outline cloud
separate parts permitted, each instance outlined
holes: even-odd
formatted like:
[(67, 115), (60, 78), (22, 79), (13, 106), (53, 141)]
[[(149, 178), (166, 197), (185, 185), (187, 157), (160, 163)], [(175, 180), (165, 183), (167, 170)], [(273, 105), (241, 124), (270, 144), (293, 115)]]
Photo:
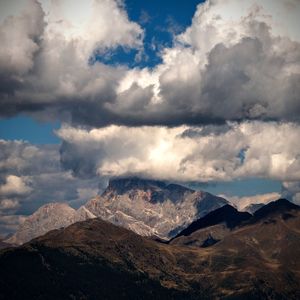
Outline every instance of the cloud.
[(25, 175), (30, 176), (37, 175), (46, 171), (50, 173), (56, 171), (60, 169), (60, 165), (57, 147), (57, 145), (43, 145), (41, 146), (33, 145), (25, 141), (12, 141), (0, 140), (0, 170), (1, 168), (0, 177), (3, 182), (7, 175), (11, 174), (21, 177), (19, 176)]
[(20, 224), (24, 222), (26, 218), (26, 216), (18, 215), (8, 215), (4, 216), (0, 216), (0, 232), (4, 235), (8, 234), (9, 233), (15, 232)]
[(254, 120), (299, 122), (300, 108), (299, 94), (300, 66), (300, 37), (296, 29), (299, 18), (299, 3), (295, 1), (253, 1), (208, 1), (198, 6), (190, 26), (182, 33), (174, 36), (174, 46), (161, 50), (162, 63), (153, 68), (131, 69), (124, 65), (105, 65), (96, 59), (119, 47), (135, 49), (141, 53), (143, 49), (143, 29), (136, 23), (129, 20), (122, 1), (104, 0), (86, 1), (81, 11), (88, 11), (87, 15), (70, 14), (64, 5), (44, 6), (33, 0), (21, 15), (7, 18), (1, 23), (0, 38), (3, 50), (0, 54), (1, 97), (0, 110), (3, 117), (25, 112), (41, 119), (53, 118), (77, 125), (100, 127), (111, 124), (126, 125), (155, 125), (178, 126), (183, 124), (194, 125), (233, 121)]
[(9, 175), (8, 177), (7, 175), (6, 182), (2, 185), (0, 187), (0, 196), (19, 195), (24, 195), (30, 192), (31, 190), (31, 188), (30, 187), (26, 185), (26, 183), (23, 178), (13, 175)]
[(0, 210), (9, 210), (18, 208), (20, 204), (19, 203), (18, 201), (9, 199), (3, 199), (5, 200), (1, 200), (0, 205)]
[(57, 4), (64, 2), (53, 1), (47, 12), (47, 18), (40, 3), (36, 1), (29, 1), (28, 6), (19, 16), (7, 17), (0, 26), (0, 40), (2, 45), (0, 55), (0, 73), (1, 79), (0, 98), (1, 115), (5, 117), (24, 112), (30, 113), (42, 119), (55, 118), (83, 123), (95, 111), (94, 121), (102, 110), (104, 103), (116, 97), (115, 92), (118, 82), (123, 75), (127, 68), (123, 66), (114, 67), (105, 65), (99, 62), (93, 64), (94, 58), (119, 47), (142, 50), (143, 31), (138, 24), (129, 21), (125, 10), (120, 1), (106, 0), (86, 1), (86, 9), (91, 12), (83, 21), (64, 15), (64, 9)]
[(283, 193), (282, 191), (283, 196), (291, 200), (297, 204), (300, 205), (300, 181), (285, 181), (287, 182), (283, 182)]
[(10, 77), (24, 75), (32, 69), (34, 65), (34, 57), (39, 49), (40, 39), (43, 33), (45, 24), (44, 21), (44, 13), (40, 5), (35, 1), (29, 1), (27, 6), (19, 16), (10, 16), (5, 19), (1, 25), (0, 30), (0, 39), (2, 45), (0, 51), (0, 66), (1, 76)]
[[(300, 39), (290, 34), (292, 27), (287, 20), (287, 29), (281, 16), (288, 16), (290, 10), (282, 6), (278, 1), (273, 2), (271, 7), (267, 1), (261, 1), (259, 6), (253, 1), (243, 1), (243, 5), (236, 1), (215, 1), (208, 1), (203, 4), (199, 5), (193, 19), (192, 25), (183, 33), (175, 37), (174, 47), (163, 49), (162, 54), (163, 63), (152, 70), (145, 69), (141, 71), (129, 70), (121, 81), (116, 99), (106, 104), (106, 107), (112, 115), (116, 115), (113, 123), (129, 125), (158, 125), (177, 126), (183, 124), (197, 125), (195, 124), (223, 123), (227, 121), (260, 120), (268, 121), (273, 120), (299, 122), (300, 103), (299, 98), (300, 62)], [(283, 22), (281, 27), (276, 26), (278, 21)], [(282, 8), (279, 14), (275, 8)], [(140, 104), (136, 110), (136, 103)], [(125, 100), (121, 98), (125, 94)]]
[(248, 205), (253, 204), (258, 204), (263, 203), (261, 204), (266, 204), (272, 201), (278, 200), (281, 196), (281, 194), (274, 192), (273, 193), (261, 194), (256, 195), (252, 196), (247, 196), (241, 197), (233, 196), (229, 197), (225, 195), (222, 195), (222, 197), (224, 197), (237, 206), (238, 210), (244, 210)]
[[(285, 181), (291, 180), (295, 181), (300, 180), (299, 163), (300, 154), (298, 144), (298, 138), (300, 134), (300, 127), (292, 123), (280, 123), (247, 122), (243, 123), (230, 123), (223, 131), (215, 128), (195, 127), (182, 126), (169, 128), (165, 127), (129, 127), (112, 125), (104, 128), (88, 130), (65, 126), (58, 130), (57, 134), (63, 141), (61, 148), (61, 162), (66, 170), (72, 170), (75, 175), (84, 178), (88, 178), (96, 176), (107, 177), (135, 175), (173, 181), (198, 181), (203, 182), (229, 180), (252, 177), (270, 178)], [(244, 154), (241, 159), (241, 150)]]

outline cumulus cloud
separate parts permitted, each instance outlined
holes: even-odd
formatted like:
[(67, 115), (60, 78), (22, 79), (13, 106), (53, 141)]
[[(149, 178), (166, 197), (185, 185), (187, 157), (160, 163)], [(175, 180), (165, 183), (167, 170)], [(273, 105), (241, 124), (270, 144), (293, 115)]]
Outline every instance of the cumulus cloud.
[(300, 38), (295, 28), (300, 18), (300, 4), (296, 1), (260, 1), (250, 0), (241, 2), (236, 0), (220, 1), (207, 1), (197, 7), (191, 26), (182, 33), (174, 37), (174, 46), (162, 50), (162, 63), (151, 69), (130, 69), (124, 65), (112, 66), (101, 63), (96, 59), (118, 47), (133, 48), (142, 51), (143, 30), (139, 25), (129, 20), (124, 6), (121, 1), (105, 0), (86, 1), (86, 10), (91, 13), (84, 18), (72, 18), (64, 13), (63, 8), (53, 4), (47, 8), (34, 1), (30, 2), (29, 8), (19, 16), (6, 18), (1, 25), (0, 36), (3, 52), (0, 53), (0, 71), (5, 80), (1, 87), (1, 115), (7, 116), (25, 112), (44, 118), (58, 118), (72, 123), (99, 127), (110, 124), (129, 125), (162, 125), (201, 124), (260, 119), (299, 122), (300, 103), (299, 99), (300, 63)]
[[(120, 1), (104, 0), (86, 1), (86, 8), (90, 13), (82, 22), (64, 15), (63, 10), (58, 4), (63, 2), (52, 1), (46, 16), (42, 6), (38, 1), (28, 1), (28, 6), (19, 16), (7, 17), (0, 26), (0, 39), (2, 45), (0, 55), (0, 74), (5, 80), (1, 80), (0, 97), (1, 116), (9, 116), (21, 112), (34, 113), (38, 111), (38, 116), (42, 118), (41, 112), (46, 111), (44, 118), (59, 118), (76, 122), (81, 122), (96, 110), (94, 118), (99, 115), (105, 102), (115, 98), (115, 92), (118, 82), (126, 71), (126, 67), (112, 67), (99, 63), (93, 63), (96, 56), (104, 55), (106, 51), (119, 47), (128, 48), (134, 48), (142, 51), (142, 45), (143, 31), (138, 24), (129, 21), (125, 10)], [(61, 114), (62, 109), (67, 111)]]
[[(290, 9), (282, 5), (281, 1), (273, 1), (271, 6), (268, 1), (260, 1), (259, 5), (254, 1), (233, 1), (207, 1), (203, 4), (199, 5), (193, 19), (192, 25), (182, 34), (176, 37), (174, 47), (165, 49), (163, 53), (163, 63), (152, 71), (139, 73), (134, 71), (128, 73), (121, 84), (122, 92), (130, 92), (132, 84), (139, 84), (140, 93), (148, 87), (153, 86), (152, 93), (144, 97), (143, 110), (134, 111), (134, 105), (121, 109), (117, 102), (108, 108), (119, 116), (123, 123), (132, 121), (133, 124), (162, 124), (166, 125), (220, 123), (227, 120), (236, 121), (261, 119), (299, 122), (300, 103), (299, 99), (300, 63), (300, 40), (290, 34), (292, 28), (289, 23), (285, 29), (283, 20), (281, 16), (289, 16)], [(300, 16), (300, 3), (294, 3), (298, 9), (292, 14), (298, 14), (298, 21)], [(279, 31), (278, 24), (279, 20), (283, 23)], [(276, 11), (280, 6), (281, 12)], [(135, 88), (134, 95), (138, 94)], [(145, 81), (150, 82), (146, 86)], [(128, 93), (127, 98), (131, 99)]]
[(0, 196), (19, 195), (24, 195), (30, 192), (31, 190), (32, 189), (28, 186), (27, 185), (23, 178), (13, 175), (9, 175), (8, 177), (7, 175), (6, 182), (2, 185), (0, 187)]
[(43, 33), (45, 24), (44, 21), (44, 13), (40, 5), (34, 1), (29, 1), (27, 6), (19, 16), (10, 16), (5, 19), (1, 25), (0, 30), (0, 39), (2, 45), (0, 51), (0, 65), (1, 75), (5, 77), (22, 75), (25, 74), (33, 68), (34, 62), (34, 56), (39, 49), (40, 38)]
[(77, 175), (82, 177), (105, 176), (121, 176), (136, 175), (167, 180), (190, 181), (199, 181), (203, 182), (229, 180), (250, 177), (261, 177), (282, 180), (300, 180), (298, 136), (300, 136), (300, 127), (292, 123), (278, 123), (246, 122), (244, 123), (231, 123), (224, 131), (194, 127), (182, 126), (170, 128), (164, 127), (127, 127), (114, 125), (99, 129), (88, 130), (65, 126), (58, 130), (57, 134), (63, 141), (61, 148), (61, 161), (63, 166)]

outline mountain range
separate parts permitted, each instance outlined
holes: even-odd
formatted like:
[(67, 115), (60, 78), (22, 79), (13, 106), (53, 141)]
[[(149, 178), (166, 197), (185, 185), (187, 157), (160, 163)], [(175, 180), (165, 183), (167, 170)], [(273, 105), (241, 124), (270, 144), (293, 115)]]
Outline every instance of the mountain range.
[[(168, 243), (156, 241), (149, 237), (144, 237), (124, 228), (98, 218), (88, 219), (48, 233), (18, 247), (0, 250), (0, 299), (300, 299), (300, 207), (284, 199), (280, 199), (261, 208), (252, 215), (238, 212), (235, 208), (226, 205), (210, 213), (191, 224)], [(222, 226), (228, 231), (223, 236), (215, 237), (216, 226)], [(192, 238), (196, 242), (188, 244), (180, 241), (184, 238)], [(206, 234), (206, 240), (197, 242), (198, 237), (202, 238)]]
[(15, 234), (5, 242), (20, 245), (51, 230), (67, 226), (76, 222), (98, 217), (102, 219), (131, 230), (138, 234), (145, 236), (156, 236), (163, 239), (168, 239), (174, 236), (193, 221), (222, 206), (228, 204), (228, 201), (222, 198), (203, 191), (196, 191), (177, 184), (169, 184), (161, 181), (149, 180), (137, 178), (123, 178), (119, 179), (112, 179), (104, 192), (89, 201), (77, 210), (75, 210), (66, 204), (58, 203), (52, 203), (42, 206), (21, 225)]

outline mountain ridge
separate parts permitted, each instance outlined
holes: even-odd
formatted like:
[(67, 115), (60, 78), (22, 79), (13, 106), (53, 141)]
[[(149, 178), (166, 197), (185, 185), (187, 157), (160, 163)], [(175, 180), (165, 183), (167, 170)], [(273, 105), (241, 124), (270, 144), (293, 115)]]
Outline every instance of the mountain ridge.
[(265, 222), (270, 216), (264, 217), (258, 222), (235, 228), (220, 242), (205, 248), (200, 248), (158, 243), (128, 230), (97, 218), (79, 222), (62, 229), (54, 230), (19, 247), (0, 251), (0, 299), (92, 299), (184, 299), (290, 299), (295, 300), (300, 298), (300, 263), (298, 259), (300, 252), (300, 211), (296, 209), (289, 211), (293, 218), (283, 219), (279, 213), (272, 216), (276, 222)]
[(243, 222), (249, 220), (252, 215), (247, 212), (240, 212), (235, 208), (227, 204), (222, 207), (215, 210), (209, 213), (205, 216), (193, 222), (186, 228), (173, 238), (174, 239), (179, 237), (183, 235), (185, 236), (189, 235), (198, 230), (203, 228), (212, 226), (221, 223), (225, 223), (230, 230), (239, 225)]
[[(166, 240), (171, 236), (173, 236), (192, 221), (219, 207), (228, 203), (227, 200), (202, 191), (196, 191), (177, 184), (154, 180), (143, 179), (135, 177), (110, 180), (109, 184), (102, 194), (95, 197), (82, 206), (76, 211), (65, 204), (47, 204), (39, 208), (34, 214), (27, 218), (14, 235), (5, 242), (16, 244), (21, 244), (45, 233), (50, 230), (68, 226), (73, 223), (87, 219), (99, 217), (113, 223), (127, 228), (141, 235), (148, 236), (156, 236)], [(61, 213), (66, 210), (66, 218)], [(57, 216), (60, 216), (61, 220), (57, 220)]]

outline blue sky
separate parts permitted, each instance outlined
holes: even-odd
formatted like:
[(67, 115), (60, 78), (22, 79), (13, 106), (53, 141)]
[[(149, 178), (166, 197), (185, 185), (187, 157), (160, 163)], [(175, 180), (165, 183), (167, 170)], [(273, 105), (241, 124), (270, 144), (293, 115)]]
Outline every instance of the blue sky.
[(192, 188), (205, 190), (213, 194), (220, 195), (220, 194), (230, 196), (240, 196), (238, 197), (253, 196), (259, 194), (263, 194), (275, 192), (280, 193), (282, 188), (281, 187), (281, 182), (277, 180), (266, 179), (260, 178), (247, 178), (247, 179), (231, 181), (227, 182), (214, 182), (206, 184), (197, 184), (195, 183), (190, 185)]
[(13, 118), (5, 119), (0, 121), (0, 138), (7, 140), (25, 140), (31, 143), (36, 144), (57, 144), (60, 142), (59, 138), (55, 135), (54, 130), (59, 128), (60, 124), (59, 122), (39, 122), (32, 118), (28, 116), (18, 116)]
[(141, 25), (145, 31), (144, 42), (144, 51), (140, 60), (136, 61), (135, 57), (139, 50), (127, 50), (121, 47), (104, 57), (99, 56), (95, 58), (108, 64), (126, 64), (132, 67), (153, 67), (161, 62), (159, 50), (163, 48), (172, 46), (174, 34), (178, 34), (184, 31), (191, 23), (196, 7), (202, 1), (189, 0), (191, 1), (157, 1), (141, 1), (127, 0), (125, 2), (128, 15), (131, 20), (141, 24)]

